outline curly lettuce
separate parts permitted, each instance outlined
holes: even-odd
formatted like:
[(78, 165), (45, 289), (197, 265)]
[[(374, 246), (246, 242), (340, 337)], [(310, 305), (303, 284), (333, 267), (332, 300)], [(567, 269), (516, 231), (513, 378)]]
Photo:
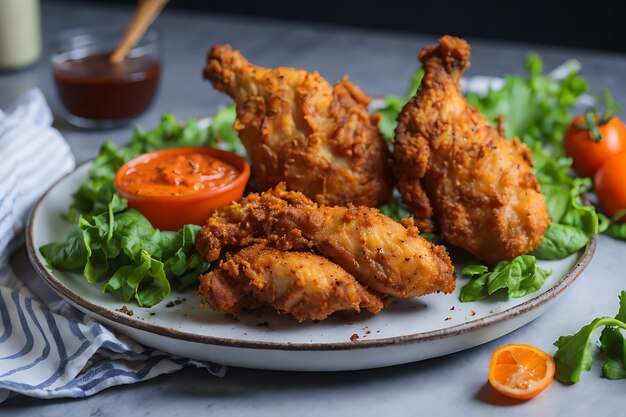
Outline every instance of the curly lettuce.
[(126, 208), (126, 202), (115, 194), (108, 205), (107, 211), (96, 215), (82, 213), (73, 225), (66, 240), (62, 242), (53, 242), (42, 246), (40, 250), (51, 268), (70, 271), (81, 272), (87, 281), (93, 284), (102, 283), (102, 291), (120, 294), (126, 302), (135, 300), (139, 306), (150, 307), (164, 300), (170, 293), (172, 285), (180, 291), (196, 282), (197, 276), (208, 268), (209, 264), (195, 252), (195, 240), (201, 226), (186, 225), (178, 231), (161, 231), (154, 228), (147, 219), (136, 210)]

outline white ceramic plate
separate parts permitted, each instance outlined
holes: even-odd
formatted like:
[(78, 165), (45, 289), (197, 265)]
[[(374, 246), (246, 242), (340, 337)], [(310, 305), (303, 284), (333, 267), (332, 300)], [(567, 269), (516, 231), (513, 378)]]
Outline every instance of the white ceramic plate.
[[(70, 225), (60, 217), (67, 210), (72, 194), (85, 179), (90, 162), (62, 179), (45, 194), (34, 209), (27, 232), (27, 246), (32, 263), (46, 282), (62, 297), (83, 312), (146, 345), (178, 355), (236, 366), (268, 369), (320, 371), (364, 369), (412, 362), (456, 352), (493, 340), (518, 328), (544, 313), (585, 268), (594, 253), (596, 242), (594, 238), (583, 252), (560, 261), (540, 262), (542, 267), (553, 271), (540, 291), (520, 299), (497, 297), (474, 303), (460, 303), (459, 290), (467, 280), (458, 277), (457, 291), (450, 295), (435, 294), (396, 302), (375, 317), (366, 312), (356, 316), (335, 316), (321, 322), (298, 323), (289, 316), (280, 316), (268, 309), (258, 313), (244, 314), (237, 320), (202, 306), (194, 288), (182, 294), (173, 292), (167, 300), (149, 309), (127, 305), (135, 313), (131, 316), (117, 311), (126, 303), (110, 294), (103, 294), (98, 286), (91, 285), (79, 274), (50, 270), (37, 248), (46, 243), (65, 239)], [(464, 261), (453, 251), (452, 256), (458, 271)]]

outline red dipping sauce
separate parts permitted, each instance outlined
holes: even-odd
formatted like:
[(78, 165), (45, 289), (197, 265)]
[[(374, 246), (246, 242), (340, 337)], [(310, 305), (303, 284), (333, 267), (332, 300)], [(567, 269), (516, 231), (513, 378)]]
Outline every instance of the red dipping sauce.
[(53, 75), (59, 96), (67, 111), (73, 115), (81, 118), (93, 120), (115, 120), (128, 119), (138, 116), (147, 110), (156, 96), (161, 72), (161, 65), (158, 58), (149, 55), (129, 56), (120, 64), (110, 64), (109, 57), (112, 52), (97, 52), (77, 58), (71, 58), (59, 61), (55, 63)]

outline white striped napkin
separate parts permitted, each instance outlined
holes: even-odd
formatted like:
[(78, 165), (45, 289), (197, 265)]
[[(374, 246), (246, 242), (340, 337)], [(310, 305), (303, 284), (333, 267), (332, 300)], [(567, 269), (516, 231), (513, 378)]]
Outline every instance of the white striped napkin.
[(26, 93), (12, 108), (0, 113), (0, 402), (18, 393), (41, 398), (82, 397), (94, 394), (110, 386), (132, 383), (149, 379), (161, 374), (173, 372), (190, 365), (206, 368), (212, 375), (223, 376), (226, 367), (216, 364), (174, 357), (142, 346), (126, 337), (112, 332), (58, 299), (47, 306), (40, 303), (20, 278), (13, 273), (8, 263), (11, 250), (22, 243), (23, 229), (32, 204), (59, 178), (74, 168), (74, 158), (67, 143), (57, 130), (51, 127), (52, 116), (41, 90), (35, 89)]

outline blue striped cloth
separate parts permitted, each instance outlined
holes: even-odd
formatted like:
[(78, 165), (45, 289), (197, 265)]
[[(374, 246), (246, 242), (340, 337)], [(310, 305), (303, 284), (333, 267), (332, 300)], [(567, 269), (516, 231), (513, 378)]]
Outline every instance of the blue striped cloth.
[(94, 394), (108, 387), (146, 380), (165, 373), (170, 373), (190, 365), (206, 368), (212, 375), (223, 376), (226, 367), (210, 363), (174, 357), (153, 349), (146, 348), (126, 337), (112, 332), (55, 296), (45, 298), (56, 300), (44, 306), (23, 281), (12, 272), (8, 261), (11, 251), (22, 244), (23, 229), (33, 203), (59, 178), (73, 169), (75, 164), (70, 148), (60, 133), (51, 127), (52, 116), (41, 91), (35, 89), (28, 92), (11, 108), (4, 112), (0, 111), (0, 403), (16, 393), (41, 398), (82, 397)]

